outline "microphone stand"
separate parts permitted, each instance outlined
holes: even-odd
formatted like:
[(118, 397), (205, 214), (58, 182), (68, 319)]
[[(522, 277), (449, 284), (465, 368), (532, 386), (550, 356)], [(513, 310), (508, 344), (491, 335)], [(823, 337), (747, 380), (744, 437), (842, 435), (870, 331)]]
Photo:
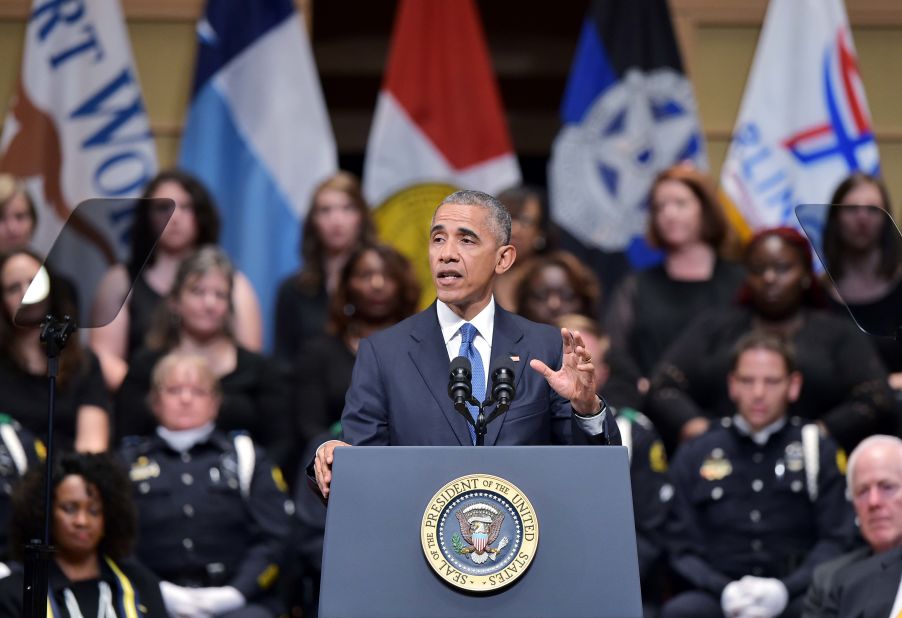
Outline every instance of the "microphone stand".
[(45, 465), (44, 520), (42, 539), (32, 539), (25, 549), (23, 596), (23, 609), (25, 618), (46, 618), (49, 577), (49, 566), (53, 548), (50, 544), (50, 531), (52, 494), (53, 445), (56, 380), (59, 369), (59, 357), (69, 338), (77, 329), (75, 322), (67, 315), (60, 319), (52, 315), (47, 315), (41, 325), (40, 341), (44, 343), (47, 359), (49, 384), (47, 422), (47, 443)]
[(487, 418), (485, 412), (486, 408), (496, 402), (490, 397), (481, 403), (476, 399), (472, 397), (466, 402), (479, 408), (475, 421), (466, 404), (462, 402), (455, 404), (455, 408), (467, 421), (474, 429), (476, 439), (475, 446), (484, 446), (484, 442), (487, 431), (488, 424), (496, 418), (507, 411), (511, 407), (509, 403), (498, 402), (492, 413)]

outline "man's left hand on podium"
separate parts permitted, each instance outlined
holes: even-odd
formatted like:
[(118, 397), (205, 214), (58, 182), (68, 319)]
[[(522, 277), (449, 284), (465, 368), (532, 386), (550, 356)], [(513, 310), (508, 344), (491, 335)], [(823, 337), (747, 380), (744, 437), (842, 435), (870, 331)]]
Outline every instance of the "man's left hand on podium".
[(332, 474), (331, 470), (334, 457), (334, 448), (352, 445), (339, 440), (331, 440), (324, 443), (317, 449), (314, 461), (314, 469), (317, 485), (324, 498), (328, 498)]

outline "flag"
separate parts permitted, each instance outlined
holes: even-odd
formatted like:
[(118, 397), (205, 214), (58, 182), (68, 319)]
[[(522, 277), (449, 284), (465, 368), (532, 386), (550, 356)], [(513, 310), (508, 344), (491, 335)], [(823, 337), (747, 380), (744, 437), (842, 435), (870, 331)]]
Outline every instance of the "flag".
[(879, 157), (847, 17), (841, 0), (772, 0), (767, 11), (721, 177), (722, 190), (749, 228), (756, 229), (778, 225), (797, 225), (793, 210), (799, 203), (827, 203), (836, 186), (849, 174), (858, 170), (873, 174), (879, 173)]
[(271, 342), (271, 321), (278, 282), (299, 267), (300, 228), (316, 185), (337, 171), (336, 147), (306, 29), (290, 0), (209, 0), (204, 14), (197, 25), (198, 52), (193, 91), (180, 153), (180, 165), (198, 176), (211, 190), (224, 222), (221, 242), (240, 270), (247, 275), (259, 295), (266, 328), (267, 345)]
[(396, 246), (413, 262), (424, 290), (423, 299), (425, 303), (435, 297), (428, 266), (428, 234), (430, 218), (441, 199), (457, 189), (475, 189), (493, 194), (520, 182), (520, 171), (513, 149), (477, 9), (472, 0), (401, 0), (397, 12), (384, 81), (379, 95), (364, 162), (363, 189), (367, 201), (376, 208), (375, 217), (381, 237)]
[[(156, 152), (121, 9), (117, 0), (99, 0), (71, 5), (43, 0), (34, 0), (27, 22), (21, 69), (0, 140), (0, 170), (23, 179), (39, 216), (33, 244), (34, 248), (45, 255), (76, 205), (89, 198), (117, 198), (138, 196), (157, 170)], [(71, 222), (78, 234), (65, 236), (83, 241), (56, 248), (54, 256), (65, 257), (53, 264), (57, 271), (78, 284), (82, 316), (87, 318), (97, 281), (113, 262), (126, 259), (130, 247), (131, 205), (124, 201), (122, 209), (78, 213), (86, 216)]]
[(650, 260), (643, 240), (646, 227), (648, 191), (657, 173), (678, 162), (690, 161), (703, 170), (708, 167), (697, 115), (697, 106), (691, 85), (684, 74), (666, 0), (594, 0), (583, 23), (561, 107), (562, 127), (553, 144), (548, 172), (552, 219), (584, 247), (610, 254), (627, 251), (634, 263)]

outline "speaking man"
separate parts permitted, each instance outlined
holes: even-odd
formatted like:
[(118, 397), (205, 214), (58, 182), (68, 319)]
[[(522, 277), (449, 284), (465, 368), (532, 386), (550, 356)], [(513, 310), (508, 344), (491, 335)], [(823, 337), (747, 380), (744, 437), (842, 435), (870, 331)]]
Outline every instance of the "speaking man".
[(595, 368), (579, 333), (537, 324), (510, 313), (496, 305), (492, 293), (494, 279), (514, 265), (517, 250), (510, 244), (511, 218), (505, 207), (492, 196), (476, 191), (459, 191), (445, 198), (434, 213), (429, 236), (429, 262), (438, 299), (431, 307), (361, 342), (342, 417), (344, 441), (330, 441), (319, 447), (313, 466), (321, 494), (328, 496), (334, 448), (350, 445), (473, 445), (476, 439), (470, 424), (454, 407), (448, 393), (449, 361), (462, 355), (471, 361), (473, 396), (483, 401), (491, 374), (502, 361), (513, 367), (517, 394), (508, 411), (489, 425), (485, 445), (584, 444), (621, 444), (617, 426), (602, 400), (596, 395)]

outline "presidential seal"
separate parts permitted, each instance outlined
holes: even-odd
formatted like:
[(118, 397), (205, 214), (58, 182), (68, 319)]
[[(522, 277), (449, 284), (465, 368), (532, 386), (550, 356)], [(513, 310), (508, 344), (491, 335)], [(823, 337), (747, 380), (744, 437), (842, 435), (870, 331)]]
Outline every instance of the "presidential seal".
[(514, 582), (525, 572), (535, 556), (539, 534), (538, 521), (531, 502), (521, 490), (506, 480), (492, 475), (474, 474), (451, 480), (435, 494), (426, 507), (421, 526), (421, 543), (428, 563), (437, 574), (450, 585), (472, 592), (486, 592), (500, 589)]

